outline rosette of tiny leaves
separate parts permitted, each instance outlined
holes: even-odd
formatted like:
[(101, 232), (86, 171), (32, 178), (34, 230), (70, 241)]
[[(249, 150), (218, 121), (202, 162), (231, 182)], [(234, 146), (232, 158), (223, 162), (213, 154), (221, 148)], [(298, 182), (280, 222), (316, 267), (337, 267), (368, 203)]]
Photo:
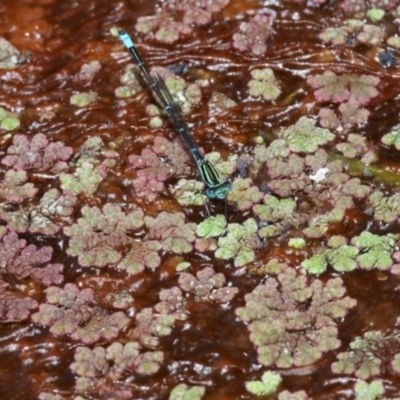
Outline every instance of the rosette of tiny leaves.
[(280, 157), (269, 157), (266, 163), (269, 176), (272, 178), (268, 183), (268, 187), (275, 193), (282, 197), (294, 196), (303, 191), (311, 184), (310, 180), (305, 173), (304, 159), (296, 154), (290, 154), (289, 157), (282, 158)]
[(181, 206), (188, 206), (192, 205), (199, 206), (204, 205), (207, 197), (204, 193), (204, 183), (200, 181), (182, 179), (178, 181), (176, 185), (170, 188), (170, 190)]
[(262, 375), (261, 380), (251, 381), (246, 382), (245, 386), (247, 391), (257, 396), (264, 396), (272, 394), (276, 392), (279, 386), (282, 381), (282, 377), (278, 374), (270, 371), (267, 371)]
[(185, 307), (185, 303), (181, 289), (177, 287), (172, 287), (174, 288), (161, 290), (159, 295), (160, 301), (152, 308), (144, 308), (135, 317), (137, 325), (130, 334), (130, 337), (138, 341), (144, 346), (154, 348), (158, 346), (160, 337), (166, 336), (170, 334), (175, 323), (175, 321), (183, 321), (187, 319), (187, 315)]
[(129, 245), (131, 240), (127, 234), (143, 225), (143, 212), (140, 210), (134, 210), (126, 214), (122, 211), (120, 207), (107, 202), (101, 211), (98, 207), (92, 207), (84, 206), (81, 211), (82, 217), (78, 219), (77, 223), (69, 227), (64, 227), (64, 232), (70, 239), (67, 253), (72, 256), (77, 256), (79, 264), (84, 267), (91, 266), (95, 266), (102, 267), (109, 264), (115, 264), (122, 259), (121, 249)]
[(4, 199), (6, 202), (15, 203), (20, 203), (27, 199), (34, 197), (38, 190), (32, 183), (27, 183), (28, 177), (26, 171), (20, 171), (8, 170), (5, 174), (4, 178), (0, 184), (0, 199)]
[(62, 142), (58, 142), (50, 143), (44, 134), (39, 133), (32, 137), (32, 139), (25, 135), (19, 134), (13, 136), (13, 144), (7, 148), (7, 155), (1, 160), (2, 164), (20, 171), (22, 170), (47, 171), (57, 174), (68, 168), (67, 162), (70, 158), (73, 152), (71, 147), (64, 146)]
[(254, 264), (249, 267), (249, 272), (253, 274), (266, 276), (267, 275), (277, 275), (283, 271), (284, 269), (290, 267), (284, 262), (279, 262), (281, 261), (277, 258), (272, 258), (265, 264), (260, 265)]
[(290, 154), (289, 157), (282, 159), (278, 157), (276, 158), (269, 158), (266, 163), (269, 175), (273, 178), (292, 177), (299, 177), (303, 173), (304, 169), (304, 158), (303, 158), (296, 154)]
[(369, 269), (376, 268), (382, 270), (388, 270), (394, 263), (392, 256), (395, 250), (399, 236), (398, 234), (389, 234), (381, 236), (373, 234), (367, 231), (363, 231), (359, 236), (354, 237), (351, 241), (352, 244), (358, 247), (360, 253), (357, 257), (357, 261), (360, 267), (364, 269)]
[(268, 68), (262, 69), (256, 69), (251, 72), (252, 80), (248, 84), (249, 92), (251, 96), (256, 98), (260, 97), (260, 96), (266, 100), (274, 100), (280, 95), (281, 91), (278, 85), (278, 82), (276, 78), (272, 69)]
[(347, 101), (352, 100), (361, 105), (368, 103), (370, 99), (377, 96), (379, 92), (375, 87), (381, 82), (378, 77), (370, 75), (363, 75), (347, 74), (337, 75), (331, 71), (326, 71), (320, 75), (318, 74), (310, 76), (307, 79), (308, 84), (315, 89), (314, 94), (318, 101), (329, 101), (337, 103), (341, 103)]
[(70, 98), (70, 104), (79, 107), (85, 107), (97, 102), (98, 100), (98, 95), (97, 93), (93, 91), (88, 91), (90, 92), (80, 92), (73, 94)]
[(162, 212), (155, 218), (147, 216), (144, 219), (145, 224), (149, 231), (145, 237), (146, 240), (155, 240), (159, 242), (164, 251), (170, 251), (177, 254), (186, 253), (190, 252), (193, 247), (192, 243), (194, 242), (196, 225), (195, 223), (185, 223), (185, 215), (182, 213), (177, 213), (171, 214), (166, 212)]
[(93, 60), (88, 63), (84, 63), (81, 67), (80, 71), (75, 74), (73, 80), (76, 83), (83, 82), (83, 83), (92, 81), (96, 73), (100, 71), (101, 69), (101, 65), (99, 61), (97, 60)]
[(240, 267), (245, 265), (255, 259), (255, 255), (254, 251), (260, 246), (260, 241), (257, 234), (258, 229), (256, 221), (250, 218), (245, 221), (241, 224), (234, 223), (227, 226), (227, 232), (225, 236), (219, 238), (218, 243), (218, 247), (215, 253), (215, 257), (223, 259), (234, 259), (234, 263), (235, 267)]
[(307, 394), (304, 390), (294, 392), (290, 392), (287, 390), (282, 391), (284, 392), (279, 393), (278, 398), (278, 400), (308, 400), (309, 398)]
[(378, 331), (370, 331), (365, 333), (363, 337), (358, 337), (349, 344), (350, 351), (337, 354), (338, 361), (334, 362), (331, 367), (332, 371), (337, 374), (355, 374), (356, 377), (360, 379), (368, 379), (381, 373), (382, 356), (386, 349), (391, 349), (399, 346), (399, 338), (391, 335), (384, 336), (382, 332)]
[(248, 22), (242, 22), (239, 27), (239, 31), (233, 35), (233, 47), (240, 51), (250, 51), (257, 56), (263, 55), (266, 51), (266, 42), (271, 33), (273, 32), (272, 27), (275, 15), (270, 11), (270, 15), (261, 14), (257, 14)]
[(356, 134), (348, 134), (347, 142), (343, 142), (336, 145), (336, 149), (342, 153), (346, 158), (354, 158), (359, 155), (365, 154), (368, 151), (367, 140), (366, 138)]
[(159, 337), (168, 336), (172, 331), (176, 319), (173, 314), (163, 312), (159, 313), (151, 308), (143, 308), (135, 317), (137, 325), (131, 333), (131, 338), (140, 342), (144, 347), (155, 348), (159, 345)]
[(194, 108), (200, 104), (202, 96), (200, 88), (198, 84), (194, 83), (187, 83), (182, 77), (175, 75), (172, 71), (162, 67), (155, 67), (151, 69), (151, 74), (161, 76), (164, 80), (166, 85), (172, 96), (174, 100), (179, 107), (183, 115), (188, 115)]
[(194, 293), (197, 301), (211, 300), (217, 303), (226, 303), (232, 300), (234, 296), (238, 293), (238, 288), (234, 287), (225, 286), (226, 280), (225, 276), (221, 273), (215, 273), (214, 269), (210, 267), (206, 267), (196, 273), (196, 277), (189, 273), (184, 272), (180, 274), (178, 283), (183, 291)]
[(296, 205), (295, 201), (289, 198), (280, 200), (275, 196), (267, 194), (264, 198), (263, 204), (258, 204), (253, 207), (253, 212), (258, 216), (261, 221), (269, 223), (267, 227), (262, 227), (259, 231), (259, 236), (262, 238), (276, 236), (280, 234), (285, 226), (293, 221), (294, 217), (293, 215), (295, 211)]
[(61, 395), (47, 392), (41, 392), (38, 397), (39, 399), (40, 400), (64, 400), (66, 399), (62, 396)]
[(1, 268), (0, 273), (4, 273), (12, 275), (19, 279), (24, 279), (30, 277), (47, 285), (61, 283), (63, 279), (62, 272), (63, 266), (60, 264), (48, 264), (44, 266), (47, 262), (51, 260), (53, 249), (49, 246), (45, 246), (38, 249), (34, 244), (28, 245), (26, 240), (18, 238), (17, 233), (10, 231), (5, 234), (6, 230), (2, 229), (0, 245), (0, 252)]
[(339, 236), (332, 236), (329, 240), (327, 244), (330, 248), (316, 253), (311, 258), (304, 260), (301, 264), (309, 273), (318, 274), (325, 272), (328, 265), (331, 265), (336, 271), (346, 271), (346, 272), (354, 270), (357, 266), (356, 258), (359, 253), (359, 249), (354, 246), (348, 245), (348, 241), (345, 237), (337, 235)]
[(76, 171), (72, 174), (66, 174), (64, 173), (60, 175), (61, 187), (64, 191), (67, 191), (77, 195), (84, 192), (92, 196), (96, 191), (100, 182), (104, 179), (104, 175), (92, 162), (83, 160), (78, 160), (76, 164)]
[(161, 244), (157, 241), (151, 240), (146, 241), (142, 241), (138, 242), (134, 241), (131, 241), (129, 250), (125, 257), (117, 265), (118, 269), (124, 270), (131, 275), (137, 274), (144, 271), (145, 267), (152, 269), (159, 267), (161, 260), (158, 252), (161, 248)]
[(392, 128), (390, 132), (381, 137), (381, 142), (386, 145), (390, 146), (394, 145), (397, 150), (400, 150), (400, 124), (397, 124)]
[[(229, 0), (221, 0), (210, 2), (200, 2), (193, 0), (182, 2), (175, 1), (167, 3), (160, 7), (156, 15), (143, 17), (138, 18), (135, 28), (137, 32), (147, 33), (155, 31), (154, 36), (158, 41), (166, 43), (173, 43), (178, 40), (181, 36), (186, 36), (192, 32), (192, 27), (207, 24), (211, 21), (212, 14), (221, 11), (229, 2)], [(176, 18), (179, 14), (180, 18)]]
[(141, 346), (136, 342), (129, 342), (124, 345), (116, 342), (106, 348), (98, 346), (93, 349), (86, 347), (77, 347), (75, 351), (74, 361), (70, 366), (71, 371), (77, 376), (75, 387), (77, 391), (90, 394), (97, 392), (106, 388), (115, 395), (115, 394), (125, 387), (120, 382), (133, 373), (141, 375), (152, 375), (158, 371), (164, 358), (163, 352), (158, 351), (150, 352), (152, 351), (143, 352)]
[[(71, 174), (62, 173), (60, 176), (61, 186), (64, 191), (67, 191), (77, 195), (83, 192), (91, 195), (95, 193), (99, 184), (107, 175), (108, 169), (114, 166), (118, 155), (116, 152), (108, 151), (101, 151), (104, 146), (102, 139), (96, 136), (88, 139), (85, 142), (79, 149), (70, 163), (71, 167), (75, 167), (75, 171)], [(103, 162), (99, 161), (102, 156)]]
[[(20, 121), (17, 115), (17, 114), (8, 111), (2, 107), (0, 107), (0, 127), (2, 130), (9, 131), (15, 130), (19, 128), (20, 126)], [(0, 54), (1, 52), (1, 46), (3, 38), (0, 38)], [(1, 56), (0, 57), (0, 66), (2, 65)]]
[(3, 220), (7, 221), (9, 227), (17, 232), (22, 233), (28, 231), (32, 233), (40, 233), (46, 235), (53, 235), (59, 231), (63, 224), (67, 224), (70, 220), (66, 218), (70, 215), (77, 200), (75, 196), (69, 193), (65, 194), (60, 194), (57, 189), (51, 189), (43, 195), (38, 205), (30, 204), (16, 211), (9, 211), (5, 208), (0, 208), (0, 215)]
[(99, 307), (93, 305), (94, 297), (94, 291), (88, 288), (81, 290), (74, 284), (68, 283), (62, 288), (51, 286), (46, 291), (46, 295), (47, 303), (44, 303), (39, 306), (39, 311), (32, 315), (32, 320), (41, 325), (50, 327), (50, 331), (54, 336), (70, 335), (72, 339), (77, 340), (86, 344), (91, 344), (100, 340), (109, 341), (117, 337), (119, 333), (130, 321), (123, 312), (118, 312), (111, 314)]
[(322, 127), (329, 129), (333, 129), (339, 132), (344, 130), (348, 130), (351, 126), (356, 125), (360, 125), (366, 123), (370, 114), (370, 112), (365, 108), (360, 106), (360, 103), (353, 99), (350, 99), (348, 102), (340, 104), (340, 106), (336, 109), (340, 112), (336, 113), (330, 108), (326, 107), (322, 108), (319, 112), (320, 123)]
[(205, 393), (205, 388), (202, 386), (191, 386), (191, 387), (183, 383), (181, 383), (174, 387), (170, 393), (169, 398), (169, 400), (198, 400), (202, 399), (202, 398)]
[(189, 162), (190, 162), (189, 156), (179, 143), (173, 143), (162, 137), (157, 137), (152, 148), (143, 149), (140, 155), (130, 155), (128, 160), (137, 171), (137, 177), (132, 182), (136, 194), (140, 197), (144, 197), (149, 201), (153, 201), (157, 196), (158, 193), (164, 190), (164, 182), (172, 176), (188, 175), (190, 172)]
[(210, 217), (199, 223), (196, 229), (196, 233), (199, 237), (204, 238), (209, 238), (218, 237), (224, 234), (226, 230), (227, 224), (226, 217), (220, 214), (215, 216)]
[(224, 93), (213, 91), (209, 100), (207, 104), (208, 108), (208, 113), (209, 117), (213, 117), (221, 114), (233, 107), (237, 105), (237, 103), (226, 95)]
[(231, 190), (228, 195), (229, 202), (235, 202), (238, 209), (244, 211), (249, 209), (255, 204), (261, 201), (263, 197), (263, 194), (257, 186), (253, 186), (250, 178), (242, 179), (244, 178), (239, 178), (234, 180)]
[(375, 191), (369, 196), (368, 201), (371, 206), (373, 210), (373, 215), (375, 220), (380, 221), (387, 223), (391, 223), (397, 220), (400, 214), (400, 193), (396, 193), (388, 197), (384, 195), (384, 193), (378, 190), (379, 191)]
[(355, 390), (356, 400), (372, 400), (381, 399), (381, 397), (385, 392), (384, 386), (382, 380), (375, 380), (369, 384), (364, 381), (358, 381), (355, 385)]
[(8, 69), (12, 69), (16, 67), (20, 64), (21, 60), (21, 54), (16, 47), (13, 46), (10, 42), (3, 38), (0, 38), (0, 68)]
[(292, 152), (297, 153), (313, 153), (317, 151), (319, 147), (326, 144), (334, 139), (335, 135), (330, 132), (329, 130), (321, 128), (315, 126), (317, 121), (313, 119), (303, 116), (295, 124), (281, 130), (277, 134), (278, 138), (284, 139)]
[[(123, 98), (130, 97), (134, 95), (139, 92), (142, 88), (139, 81), (136, 77), (137, 69), (136, 65), (132, 64), (128, 64), (125, 68), (123, 73), (120, 77), (119, 80), (122, 86), (117, 87), (114, 92), (116, 97)], [(118, 38), (118, 32), (117, 35)]]
[(173, 316), (176, 320), (183, 321), (187, 319), (186, 304), (181, 289), (176, 286), (169, 289), (162, 289), (159, 294), (160, 302), (154, 306), (154, 311), (155, 311), (161, 314), (169, 314)]
[(315, 280), (308, 286), (306, 276), (300, 276), (292, 269), (287, 268), (275, 278), (270, 277), (265, 283), (257, 286), (252, 293), (245, 295), (246, 307), (236, 308), (236, 313), (242, 321), (247, 322), (251, 341), (257, 346), (258, 360), (262, 365), (269, 366), (274, 364), (279, 368), (288, 368), (292, 366), (301, 366), (310, 364), (318, 360), (324, 352), (340, 347), (340, 342), (337, 338), (338, 331), (335, 320), (344, 317), (350, 308), (355, 307), (356, 301), (348, 297), (344, 297), (345, 291), (342, 280), (338, 278), (328, 280), (325, 285), (319, 280)]
[(0, 320), (7, 323), (18, 322), (22, 321), (27, 319), (33, 309), (37, 308), (38, 304), (36, 300), (18, 293), (15, 293), (15, 288), (13, 291), (9, 290), (9, 285), (0, 278)]

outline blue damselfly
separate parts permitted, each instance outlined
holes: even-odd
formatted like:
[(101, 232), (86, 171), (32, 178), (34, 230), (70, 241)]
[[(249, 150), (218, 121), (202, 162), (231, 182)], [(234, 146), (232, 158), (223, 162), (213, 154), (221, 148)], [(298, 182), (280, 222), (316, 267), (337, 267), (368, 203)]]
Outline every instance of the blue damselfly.
[(195, 162), (201, 178), (207, 187), (205, 192), (208, 198), (215, 199), (213, 198), (224, 200), (232, 187), (231, 182), (222, 180), (213, 165), (201, 155), (199, 148), (191, 135), (183, 118), (178, 104), (174, 101), (170, 92), (165, 83), (164, 79), (158, 74), (151, 75), (140, 56), (130, 36), (124, 30), (119, 30), (119, 37), (131, 54), (142, 72), (146, 82), (151, 88), (157, 96), (163, 107), (170, 117), (174, 126), (186, 143)]

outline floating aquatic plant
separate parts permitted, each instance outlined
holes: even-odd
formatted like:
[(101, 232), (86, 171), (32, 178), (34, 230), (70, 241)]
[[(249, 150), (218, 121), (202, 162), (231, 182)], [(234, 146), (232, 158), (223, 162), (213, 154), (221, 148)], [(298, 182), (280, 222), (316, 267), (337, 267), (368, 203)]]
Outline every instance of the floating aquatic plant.
[(26, 296), (22, 293), (17, 293), (15, 290), (11, 289), (10, 285), (0, 279), (0, 321), (8, 323), (19, 322), (27, 319), (30, 315), (32, 311), (37, 308), (38, 304), (36, 300), (28, 296)]
[(169, 396), (169, 400), (199, 400), (204, 396), (205, 392), (205, 388), (202, 386), (189, 386), (183, 383), (181, 383), (174, 387), (171, 392)]
[(178, 254), (190, 252), (193, 248), (192, 244), (195, 239), (195, 235), (196, 223), (185, 223), (185, 214), (181, 213), (172, 214), (165, 212), (160, 212), (155, 219), (147, 215), (144, 219), (145, 224), (149, 231), (144, 238), (148, 240), (156, 240), (160, 242), (161, 246), (164, 251), (170, 251)]
[(255, 251), (260, 245), (260, 241), (257, 234), (258, 227), (256, 221), (253, 219), (248, 219), (242, 223), (244, 224), (233, 223), (227, 225), (227, 232), (225, 236), (219, 237), (218, 242), (218, 247), (215, 252), (215, 257), (223, 259), (233, 259), (235, 267), (240, 267), (247, 264), (255, 259)]
[(181, 289), (177, 287), (171, 287), (173, 288), (161, 290), (159, 295), (160, 301), (152, 308), (148, 307), (143, 309), (135, 316), (136, 324), (135, 328), (130, 333), (131, 338), (138, 341), (144, 346), (151, 348), (156, 348), (159, 344), (159, 338), (169, 335), (171, 333), (176, 321), (183, 321), (187, 319), (187, 315), (185, 307), (186, 303), (183, 297)]
[(135, 193), (139, 196), (147, 199), (152, 202), (156, 197), (158, 193), (164, 190), (164, 182), (172, 176), (188, 175), (190, 172), (190, 160), (188, 154), (179, 143), (173, 143), (162, 137), (157, 137), (152, 148), (142, 150), (141, 155), (130, 155), (128, 159), (129, 161), (137, 171), (137, 177), (132, 182), (135, 189)]
[[(130, 241), (128, 234), (143, 225), (143, 212), (139, 210), (135, 210), (127, 213), (123, 212), (119, 206), (110, 203), (106, 203), (101, 210), (97, 207), (84, 206), (81, 210), (82, 217), (78, 219), (76, 224), (64, 227), (64, 233), (70, 237), (69, 245), (67, 251), (69, 255), (78, 257), (78, 261), (81, 266), (96, 266), (101, 267), (111, 264), (116, 264), (123, 258), (120, 249), (128, 246)], [(124, 264), (120, 266), (123, 268)]]
[(263, 197), (263, 194), (257, 186), (253, 184), (252, 180), (249, 178), (238, 178), (233, 182), (232, 189), (228, 196), (229, 201), (234, 202), (239, 210), (243, 210), (242, 211), (250, 209), (253, 205), (261, 201)]
[(33, 183), (28, 183), (28, 176), (26, 171), (20, 171), (8, 170), (5, 174), (3, 181), (0, 184), (0, 199), (4, 199), (6, 202), (15, 203), (21, 203), (25, 200), (34, 197), (38, 190)]
[[(229, 3), (229, 0), (220, 0), (212, 2), (200, 2), (193, 0), (189, 0), (182, 3), (174, 0), (164, 4), (154, 16), (139, 17), (135, 26), (136, 31), (147, 34), (154, 32), (154, 37), (159, 41), (167, 43), (174, 43), (182, 36), (186, 36), (192, 32), (194, 26), (201, 26), (211, 23), (212, 14), (219, 12)], [(181, 15), (181, 18), (177, 18), (177, 15)]]
[(359, 105), (363, 105), (369, 102), (370, 99), (376, 97), (379, 93), (376, 87), (380, 82), (380, 78), (370, 75), (363, 75), (347, 74), (337, 75), (332, 71), (327, 70), (322, 74), (311, 75), (307, 79), (308, 84), (315, 89), (314, 94), (318, 101), (330, 101), (336, 103), (341, 103), (352, 100)]
[(382, 44), (385, 37), (385, 32), (383, 28), (379, 26), (365, 23), (361, 20), (355, 19), (348, 19), (341, 26), (325, 28), (318, 36), (326, 43), (331, 43), (336, 46), (345, 45), (357, 45), (355, 44), (360, 43), (372, 46)]
[(277, 373), (269, 371), (263, 374), (260, 380), (254, 381), (250, 381), (246, 382), (246, 390), (251, 393), (257, 396), (263, 396), (270, 395), (276, 392), (283, 378)]
[(386, 336), (380, 331), (368, 331), (361, 337), (355, 338), (349, 345), (350, 351), (340, 353), (337, 357), (338, 361), (334, 362), (331, 367), (332, 371), (337, 374), (354, 374), (357, 378), (365, 380), (378, 375), (381, 370), (382, 360), (381, 360), (383, 349), (393, 347), (398, 348), (399, 344), (399, 339), (397, 336), (387, 335)]
[(385, 393), (383, 382), (380, 380), (375, 380), (368, 384), (366, 381), (358, 381), (355, 385), (354, 391), (355, 389), (356, 400), (374, 400), (382, 398), (381, 396)]
[(149, 240), (147, 241), (143, 241), (137, 242), (131, 240), (129, 250), (124, 258), (117, 265), (118, 268), (125, 271), (130, 274), (136, 274), (142, 272), (146, 267), (152, 269), (159, 267), (161, 260), (158, 252), (161, 248), (161, 244), (157, 241)]
[(53, 235), (59, 231), (63, 225), (67, 225), (70, 221), (69, 217), (73, 211), (73, 207), (76, 203), (77, 197), (71, 194), (60, 194), (57, 189), (51, 189), (44, 194), (37, 205), (31, 203), (14, 211), (8, 210), (7, 207), (0, 208), (0, 217), (7, 222), (8, 226), (17, 232), (22, 233), (28, 231), (32, 233), (40, 233), (46, 235)]
[(294, 392), (290, 392), (287, 390), (283, 390), (285, 391), (280, 392), (278, 396), (278, 400), (306, 400), (309, 398), (307, 394), (304, 390)]
[(251, 72), (252, 80), (248, 83), (249, 91), (250, 95), (257, 98), (260, 97), (264, 98), (266, 100), (274, 100), (280, 95), (281, 91), (279, 88), (277, 79), (275, 77), (273, 70), (269, 68), (263, 69), (256, 69)]
[(97, 102), (98, 100), (98, 94), (95, 92), (91, 91), (89, 92), (85, 92), (77, 93), (71, 96), (70, 99), (70, 104), (79, 107), (85, 107)]
[[(2, 130), (9, 131), (15, 130), (19, 128), (20, 126), (20, 122), (18, 117), (17, 114), (8, 111), (2, 107), (0, 107), (0, 127)], [(1, 46), (1, 42), (2, 38), (0, 38), (0, 48)], [(1, 64), (1, 57), (0, 59), (0, 66)]]
[(50, 331), (54, 336), (69, 335), (74, 340), (80, 341), (81, 343), (90, 344), (100, 341), (109, 341), (117, 337), (119, 333), (130, 321), (123, 312), (119, 311), (111, 314), (106, 310), (94, 305), (94, 291), (88, 288), (81, 290), (74, 284), (68, 283), (62, 288), (51, 286), (46, 289), (46, 295), (47, 303), (42, 303), (39, 307), (39, 311), (32, 315), (32, 320), (36, 323), (46, 327), (50, 327)]
[(317, 151), (319, 147), (333, 140), (334, 136), (329, 130), (317, 127), (316, 126), (316, 120), (308, 117), (301, 117), (295, 124), (281, 130), (277, 134), (278, 138), (284, 139), (292, 152), (297, 153), (313, 153)]
[(226, 281), (224, 274), (215, 272), (213, 268), (209, 267), (205, 267), (196, 274), (196, 277), (190, 273), (184, 272), (180, 274), (178, 283), (179, 283), (180, 288), (186, 292), (194, 293), (197, 301), (211, 300), (217, 303), (226, 303), (232, 300), (238, 291), (238, 288), (230, 286), (225, 286)]
[(273, 32), (272, 27), (275, 15), (271, 10), (269, 15), (256, 14), (249, 22), (242, 22), (239, 27), (239, 31), (233, 35), (233, 47), (240, 51), (251, 51), (253, 54), (258, 56), (263, 55), (266, 51), (266, 42), (268, 38)]
[(29, 277), (39, 281), (46, 285), (62, 283), (63, 279), (62, 271), (64, 267), (60, 264), (48, 264), (52, 257), (53, 248), (49, 246), (44, 246), (38, 249), (34, 244), (28, 245), (25, 239), (20, 239), (16, 233), (1, 226), (0, 233), (0, 253), (1, 267), (0, 274), (6, 274), (11, 275), (21, 280)]
[(4, 38), (0, 37), (0, 68), (8, 69), (12, 69), (16, 67), (25, 60), (24, 58), (18, 50), (18, 49), (14, 47), (11, 43)]
[(382, 136), (381, 141), (384, 144), (390, 146), (394, 145), (394, 147), (398, 150), (400, 150), (400, 124), (393, 126), (390, 132)]
[(96, 74), (101, 70), (101, 64), (98, 60), (94, 60), (84, 64), (81, 67), (80, 71), (74, 75), (73, 81), (76, 83), (81, 82), (85, 83), (88, 82), (90, 83), (93, 79)]
[(188, 83), (181, 77), (177, 76), (171, 71), (165, 68), (159, 67), (153, 67), (150, 72), (155, 76), (157, 75), (163, 78), (168, 89), (183, 115), (189, 114), (194, 108), (200, 104), (202, 97), (200, 88), (198, 84), (194, 83)]
[(259, 232), (260, 238), (269, 237), (278, 235), (282, 230), (285, 225), (293, 221), (293, 214), (297, 204), (291, 199), (279, 199), (272, 195), (266, 194), (262, 204), (258, 204), (253, 207), (254, 214), (259, 217), (261, 221), (269, 223), (268, 225), (260, 229)]
[[(164, 358), (163, 352), (159, 351), (143, 351), (141, 347), (137, 342), (132, 341), (125, 344), (117, 343), (113, 343), (107, 347), (97, 346), (92, 349), (82, 346), (76, 348), (73, 361), (69, 367), (76, 377), (75, 387), (78, 392), (85, 393), (102, 392), (107, 391), (117, 396), (118, 399), (125, 398), (132, 398), (132, 392), (125, 385), (121, 384), (122, 380), (132, 374), (143, 375), (145, 376), (154, 374), (158, 371)], [(121, 397), (125, 393), (130, 397)]]
[(251, 340), (257, 347), (258, 361), (265, 366), (275, 365), (279, 368), (286, 368), (311, 364), (321, 358), (323, 353), (340, 347), (340, 341), (337, 337), (338, 330), (335, 321), (345, 316), (350, 308), (355, 307), (356, 301), (345, 295), (345, 289), (340, 278), (331, 279), (324, 284), (319, 280), (315, 279), (308, 285), (306, 277), (297, 274), (294, 269), (289, 268), (284, 270), (275, 278), (271, 277), (264, 283), (259, 285), (249, 294), (245, 296), (246, 306), (237, 308), (236, 313), (242, 321), (247, 322)]
[(116, 97), (121, 98), (131, 97), (132, 96), (139, 92), (142, 88), (139, 81), (136, 76), (137, 74), (136, 66), (132, 64), (128, 64), (125, 68), (124, 72), (119, 79), (122, 86), (117, 87), (114, 91)]
[(67, 162), (71, 157), (73, 150), (71, 147), (66, 146), (61, 142), (50, 143), (44, 134), (38, 133), (30, 139), (27, 135), (13, 135), (13, 145), (8, 147), (6, 156), (1, 161), (1, 163), (18, 171), (25, 170), (23, 171), (31, 170), (38, 172), (46, 171), (57, 174), (68, 168)]

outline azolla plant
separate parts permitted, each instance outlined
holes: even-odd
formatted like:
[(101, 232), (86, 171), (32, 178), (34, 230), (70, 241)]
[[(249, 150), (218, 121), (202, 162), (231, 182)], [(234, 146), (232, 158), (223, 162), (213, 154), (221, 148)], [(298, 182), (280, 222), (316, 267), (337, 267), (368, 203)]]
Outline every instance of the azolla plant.
[[(340, 398), (347, 399), (396, 399), (400, 390), (400, 343), (398, 293), (400, 269), (400, 177), (398, 155), (400, 148), (398, 61), (400, 56), (399, 5), (392, 1), (283, 1), (266, 7), (263, 2), (169, 0), (134, 6), (123, 0), (117, 8), (101, 0), (94, 10), (86, 0), (73, 10), (25, 6), (24, 10), (35, 22), (36, 34), (28, 35), (22, 21), (5, 20), (0, 40), (1, 95), (0, 126), (0, 349), (5, 361), (0, 362), (0, 399), (82, 400), (275, 398), (280, 400)], [(143, 70), (132, 64), (118, 38), (116, 26), (129, 32), (150, 73), (164, 95), (154, 95)], [(210, 171), (226, 184), (225, 201), (209, 198)], [(191, 134), (199, 148), (181, 140), (182, 129)], [(13, 16), (12, 5), (0, 5), (0, 11)], [(199, 160), (216, 169), (201, 170)]]

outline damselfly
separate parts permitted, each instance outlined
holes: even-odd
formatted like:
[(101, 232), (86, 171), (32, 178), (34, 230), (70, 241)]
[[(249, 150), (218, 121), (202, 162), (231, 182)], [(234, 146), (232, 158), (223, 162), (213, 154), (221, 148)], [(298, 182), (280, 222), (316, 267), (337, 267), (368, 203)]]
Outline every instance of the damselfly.
[(119, 30), (119, 36), (125, 47), (129, 50), (143, 74), (147, 84), (150, 86), (160, 101), (164, 109), (170, 117), (176, 129), (185, 141), (188, 146), (196, 165), (202, 180), (207, 187), (205, 192), (208, 197), (212, 199), (216, 198), (224, 200), (232, 187), (231, 182), (222, 180), (213, 165), (201, 155), (200, 151), (196, 143), (190, 133), (180, 111), (178, 104), (174, 101), (170, 92), (161, 76), (157, 74), (151, 75), (140, 56), (130, 36), (124, 30)]

